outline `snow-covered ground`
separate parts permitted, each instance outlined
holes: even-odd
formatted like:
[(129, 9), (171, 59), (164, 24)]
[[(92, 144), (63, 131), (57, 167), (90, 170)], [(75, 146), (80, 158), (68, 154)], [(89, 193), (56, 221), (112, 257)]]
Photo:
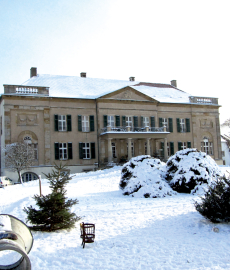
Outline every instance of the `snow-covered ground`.
[[(230, 224), (213, 224), (207, 220), (195, 210), (194, 201), (200, 199), (196, 196), (187, 194), (179, 194), (171, 197), (159, 198), (139, 198), (123, 196), (119, 188), (119, 184), (121, 172), (121, 166), (102, 171), (78, 174), (71, 180), (67, 187), (67, 198), (77, 198), (80, 202), (71, 209), (81, 217), (83, 222), (95, 223), (96, 229), (96, 238), (94, 244), (86, 244), (84, 250), (81, 245), (79, 221), (75, 229), (49, 233), (33, 232), (34, 242), (32, 249), (29, 255), (33, 270), (82, 269), (104, 270), (111, 269), (134, 269), (155, 269), (230, 269)], [(0, 214), (11, 214), (25, 222), (26, 218), (23, 208), (35, 203), (31, 196), (39, 193), (38, 180), (21, 185), (10, 186), (0, 189)], [(50, 192), (47, 181), (42, 179), (42, 191), (44, 195)], [(219, 228), (219, 232), (215, 232), (214, 227)], [(223, 171), (227, 167), (222, 167)]]

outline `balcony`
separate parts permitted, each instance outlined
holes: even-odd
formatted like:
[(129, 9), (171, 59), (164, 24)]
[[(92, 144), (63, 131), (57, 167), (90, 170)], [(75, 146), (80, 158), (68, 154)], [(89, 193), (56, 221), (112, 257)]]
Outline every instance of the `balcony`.
[(218, 105), (218, 98), (205, 97), (191, 96), (190, 95), (189, 99), (191, 103), (202, 104)]
[(15, 85), (4, 85), (4, 94), (8, 94), (25, 95), (38, 95), (49, 96), (49, 87), (39, 87), (33, 86)]
[(166, 127), (149, 127), (147, 126), (143, 128), (141, 127), (132, 127), (128, 126), (124, 127), (114, 127), (108, 126), (106, 127), (101, 129), (101, 135), (105, 133), (124, 133), (128, 132), (137, 133), (158, 133), (167, 132)]

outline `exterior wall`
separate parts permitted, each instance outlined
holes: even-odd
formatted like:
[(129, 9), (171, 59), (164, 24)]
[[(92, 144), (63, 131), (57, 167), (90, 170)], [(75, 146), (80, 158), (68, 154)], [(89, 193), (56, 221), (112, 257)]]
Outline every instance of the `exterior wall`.
[[(38, 160), (34, 167), (27, 170), (38, 175), (50, 172), (54, 164), (59, 162), (55, 157), (55, 143), (72, 143), (72, 148), (73, 158), (65, 161), (71, 173), (77, 173), (86, 170), (91, 170), (95, 168), (97, 163), (103, 163), (108, 160), (110, 153), (109, 143), (116, 143), (116, 157), (113, 161), (119, 162), (122, 157), (127, 157), (127, 143), (130, 138), (134, 145), (134, 155), (146, 154), (146, 149), (145, 145), (149, 142), (151, 155), (160, 154), (162, 157), (165, 153), (162, 144), (174, 142), (174, 152), (178, 151), (178, 142), (191, 142), (191, 146), (201, 151), (201, 142), (205, 136), (213, 143), (213, 157), (217, 162), (221, 162), (221, 154), (220, 131), (218, 105), (214, 106), (210, 105), (180, 104), (160, 103), (136, 92), (127, 89), (123, 92), (119, 90), (114, 95), (110, 94), (102, 98), (95, 100), (90, 100), (67, 98), (58, 98), (31, 96), (2, 95), (1, 102), (2, 131), (1, 140), (2, 149), (7, 144), (23, 140), (24, 136), (28, 135), (32, 138), (32, 142), (38, 144)], [(104, 123), (104, 115), (134, 116), (138, 117), (138, 126), (141, 126), (140, 117), (155, 117), (155, 128), (160, 126), (160, 118), (171, 118), (173, 125), (173, 132), (129, 132), (103, 133)], [(55, 115), (71, 115), (72, 131), (55, 131)], [(95, 158), (89, 159), (84, 159), (80, 158), (79, 150), (79, 143), (95, 143), (96, 154)], [(84, 132), (78, 130), (78, 115), (85, 116), (94, 116), (94, 131)], [(177, 133), (177, 118), (189, 119), (190, 125), (190, 132)], [(17, 182), (17, 175), (4, 169), (4, 160), (1, 158), (1, 175), (7, 175)]]

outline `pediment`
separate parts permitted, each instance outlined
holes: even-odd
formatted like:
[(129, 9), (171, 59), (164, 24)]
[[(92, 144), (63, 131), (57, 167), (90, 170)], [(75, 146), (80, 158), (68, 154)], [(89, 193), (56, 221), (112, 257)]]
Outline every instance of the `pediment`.
[(101, 98), (106, 99), (124, 100), (141, 101), (157, 101), (152, 98), (136, 90), (131, 87), (128, 86), (121, 89), (117, 90), (105, 95), (100, 97), (101, 100)]

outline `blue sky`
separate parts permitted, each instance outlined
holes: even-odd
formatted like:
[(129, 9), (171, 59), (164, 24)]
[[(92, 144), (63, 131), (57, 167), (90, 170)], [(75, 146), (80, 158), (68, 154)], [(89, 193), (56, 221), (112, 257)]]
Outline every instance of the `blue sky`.
[(124, 80), (133, 76), (139, 81), (162, 83), (169, 83), (173, 79), (177, 80), (178, 87), (192, 95), (218, 97), (221, 105), (220, 114), (221, 122), (230, 117), (228, 110), (228, 88), (230, 53), (229, 27), (230, 19), (228, 5), (229, 1), (223, 0), (216, 1), (208, 0), (185, 0), (73, 0), (0, 0), (0, 32), (1, 36), (0, 49), (0, 93), (4, 92), (2, 84), (20, 84), (29, 78), (30, 67), (37, 67), (40, 74), (74, 75), (79, 76), (81, 72), (87, 72), (88, 77)]

